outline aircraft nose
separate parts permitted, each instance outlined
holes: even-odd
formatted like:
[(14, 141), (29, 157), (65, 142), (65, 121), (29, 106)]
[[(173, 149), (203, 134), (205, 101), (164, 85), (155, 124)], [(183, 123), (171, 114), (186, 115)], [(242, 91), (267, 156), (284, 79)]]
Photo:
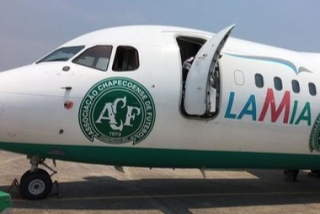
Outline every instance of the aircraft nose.
[(8, 90), (8, 88), (17, 88), (22, 84), (18, 84), (21, 83), (25, 81), (26, 79), (26, 77), (30, 76), (30, 71), (32, 71), (32, 69), (28, 68), (32, 66), (30, 66), (24, 66), (20, 67), (7, 70), (1, 71), (0, 74), (0, 84), (3, 85), (7, 92)]
[(23, 66), (18, 68), (7, 70), (0, 72), (0, 93), (9, 94), (13, 96), (20, 94), (27, 94), (36, 93), (36, 91), (41, 91), (41, 88), (45, 88), (36, 85), (42, 82), (40, 78), (38, 78), (41, 73), (44, 69), (40, 70), (37, 65), (31, 64), (32, 65)]
[[(58, 68), (48, 68), (45, 66), (31, 66), (0, 73), (0, 142), (45, 142), (49, 139), (57, 138), (57, 136), (62, 136), (60, 130), (66, 111), (64, 107), (66, 93), (62, 86), (66, 86), (63, 78), (66, 77), (60, 74), (61, 68), (57, 73)], [(67, 103), (66, 108), (72, 109), (72, 104)]]

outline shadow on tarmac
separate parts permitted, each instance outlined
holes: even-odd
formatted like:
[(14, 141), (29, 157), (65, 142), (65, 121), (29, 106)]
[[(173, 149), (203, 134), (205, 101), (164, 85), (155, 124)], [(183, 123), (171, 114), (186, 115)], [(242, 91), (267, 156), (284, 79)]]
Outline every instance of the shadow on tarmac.
[[(15, 208), (49, 209), (62, 210), (140, 210), (156, 209), (166, 213), (191, 213), (188, 209), (205, 208), (230, 207), (261, 205), (274, 205), (297, 204), (320, 203), (320, 185), (319, 178), (312, 176), (308, 176), (306, 172), (300, 172), (297, 182), (284, 181), (283, 172), (278, 170), (249, 170), (248, 172), (256, 176), (256, 179), (241, 179), (237, 178), (225, 179), (160, 179), (122, 180), (117, 180), (111, 177), (85, 177), (85, 181), (81, 182), (68, 182), (60, 183), (60, 188), (62, 192), (62, 198), (52, 195), (47, 199), (40, 201), (27, 201), (22, 199), (17, 192), (13, 192), (12, 196)], [(0, 190), (7, 190), (9, 186), (0, 186)]]

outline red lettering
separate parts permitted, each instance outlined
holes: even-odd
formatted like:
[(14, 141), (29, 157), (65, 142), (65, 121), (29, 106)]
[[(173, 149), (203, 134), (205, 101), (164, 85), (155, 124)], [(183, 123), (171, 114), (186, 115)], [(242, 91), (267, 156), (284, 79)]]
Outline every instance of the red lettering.
[(270, 105), (271, 109), (271, 120), (272, 122), (276, 122), (278, 119), (283, 110), (284, 109), (285, 109), (283, 121), (283, 123), (287, 124), (288, 123), (290, 107), (290, 92), (288, 91), (286, 91), (284, 95), (278, 108), (276, 110), (276, 107), (273, 90), (269, 88), (267, 92), (266, 98), (260, 115), (259, 117), (259, 121), (263, 121), (264, 120), (269, 107)]

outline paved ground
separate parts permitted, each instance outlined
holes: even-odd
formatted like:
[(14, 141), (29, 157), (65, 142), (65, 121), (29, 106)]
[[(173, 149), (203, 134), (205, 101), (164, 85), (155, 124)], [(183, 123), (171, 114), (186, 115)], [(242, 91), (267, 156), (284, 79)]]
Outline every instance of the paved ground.
[[(125, 173), (121, 173), (108, 166), (92, 165), (62, 162), (57, 162), (58, 174), (52, 178), (59, 181), (63, 195), (60, 199), (54, 194), (47, 199), (40, 201), (28, 201), (21, 199), (17, 192), (13, 190), (14, 213), (30, 213), (34, 214), (41, 213), (139, 213), (237, 213), (313, 213), (320, 213), (320, 178), (313, 176), (308, 176), (306, 172), (301, 172), (297, 182), (284, 181), (283, 171), (271, 170), (266, 171), (260, 170), (238, 171), (207, 171), (208, 180), (203, 180), (199, 170), (189, 169), (185, 170), (133, 168), (124, 168)], [(19, 178), (29, 167), (28, 162), (24, 156), (0, 151), (0, 190), (6, 191), (14, 178)]]

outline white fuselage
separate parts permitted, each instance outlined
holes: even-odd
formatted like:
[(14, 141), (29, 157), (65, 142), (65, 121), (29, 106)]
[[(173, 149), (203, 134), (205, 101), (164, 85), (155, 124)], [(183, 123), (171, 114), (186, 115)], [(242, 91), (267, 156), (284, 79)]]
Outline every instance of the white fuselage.
[[(67, 43), (61, 47), (84, 45), (84, 49), (66, 62), (43, 62), (0, 73), (0, 149), (64, 160), (98, 163), (149, 166), (204, 167), (245, 167), (280, 168), (284, 167), (309, 168), (320, 167), (320, 162), (309, 164), (320, 159), (316, 151), (310, 152), (309, 143), (315, 121), (320, 111), (318, 95), (310, 95), (309, 82), (320, 88), (319, 79), (320, 64), (316, 62), (320, 57), (315, 54), (306, 54), (267, 46), (231, 38), (226, 43), (219, 58), (220, 86), (218, 109), (214, 117), (197, 117), (185, 115), (181, 109), (181, 101), (183, 94), (182, 69), (181, 53), (176, 38), (180, 36), (198, 38), (208, 40), (213, 35), (203, 32), (181, 28), (140, 26), (136, 27), (115, 28), (91, 33)], [(155, 109), (155, 120), (148, 136), (137, 144), (128, 143), (114, 144), (95, 139), (91, 142), (84, 134), (79, 124), (80, 106), (87, 92), (98, 82), (112, 77), (132, 79), (144, 86), (153, 98)], [(96, 45), (109, 45), (113, 47), (107, 71), (102, 71), (71, 62), (85, 50)], [(118, 46), (132, 46), (139, 52), (139, 68), (133, 71), (113, 71), (113, 64)], [(131, 115), (127, 116), (127, 127), (140, 115), (131, 111)], [(263, 76), (263, 87), (257, 88), (255, 74)], [(280, 78), (282, 82), (282, 90), (275, 89), (274, 77)], [(293, 92), (292, 80), (299, 81), (299, 92)], [(111, 123), (106, 115), (100, 112), (100, 122)], [(94, 155), (89, 152), (96, 152), (96, 148), (102, 148), (101, 153)], [(72, 103), (71, 108), (65, 107), (67, 101)], [(63, 67), (70, 67), (66, 72)], [(300, 67), (307, 69), (298, 71)]]

